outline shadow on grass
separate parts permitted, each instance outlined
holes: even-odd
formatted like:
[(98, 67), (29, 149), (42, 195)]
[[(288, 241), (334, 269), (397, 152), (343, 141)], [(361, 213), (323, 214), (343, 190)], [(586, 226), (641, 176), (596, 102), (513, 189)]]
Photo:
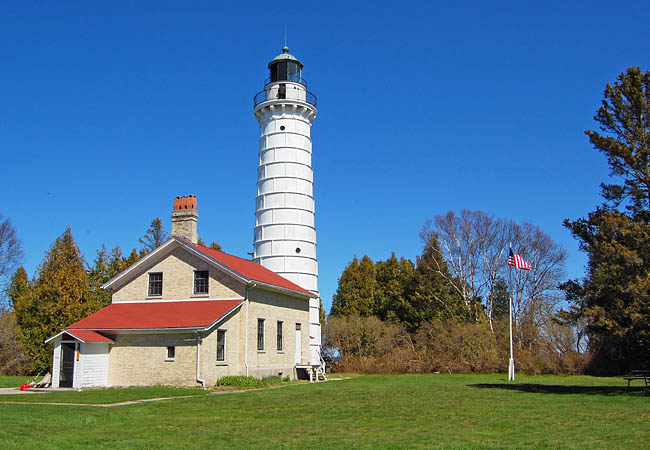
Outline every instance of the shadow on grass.
[(650, 389), (645, 387), (639, 387), (599, 386), (558, 385), (534, 384), (497, 384), (482, 383), (478, 384), (470, 384), (469, 387), (484, 389), (498, 389), (531, 393), (552, 394), (565, 394), (594, 395), (615, 396), (619, 395), (632, 396), (650, 396)]

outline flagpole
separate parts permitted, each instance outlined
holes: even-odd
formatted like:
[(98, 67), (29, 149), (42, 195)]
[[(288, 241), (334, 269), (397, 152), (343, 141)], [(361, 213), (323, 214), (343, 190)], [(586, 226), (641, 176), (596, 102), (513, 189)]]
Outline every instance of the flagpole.
[[(513, 318), (513, 293), (511, 292), (509, 299), (509, 326), (510, 348), (509, 370), (508, 373), (508, 381), (515, 381), (515, 369), (514, 365), (513, 344), (512, 320)], [(512, 282), (512, 266), (509, 266), (509, 277)], [(514, 291), (516, 293), (516, 281)], [(510, 252), (512, 253), (511, 245), (510, 247)]]

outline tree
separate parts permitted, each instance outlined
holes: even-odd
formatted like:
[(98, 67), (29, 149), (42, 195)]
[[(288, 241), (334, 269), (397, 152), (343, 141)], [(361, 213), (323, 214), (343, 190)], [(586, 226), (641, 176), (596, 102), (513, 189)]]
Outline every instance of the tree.
[(158, 247), (164, 243), (167, 238), (168, 234), (164, 229), (162, 222), (160, 218), (156, 217), (151, 223), (150, 228), (148, 228), (144, 236), (138, 240), (139, 242), (144, 245), (144, 250), (148, 253), (154, 250)]
[(414, 313), (410, 302), (413, 296), (413, 292), (415, 287), (415, 268), (413, 263), (409, 260), (402, 257), (398, 260), (393, 252), (391, 257), (384, 261), (378, 261), (375, 265), (375, 278), (376, 282), (374, 314), (382, 321), (390, 320), (395, 321), (407, 322), (412, 325), (413, 317)]
[(594, 118), (603, 134), (592, 130), (585, 131), (594, 148), (605, 154), (610, 168), (610, 174), (620, 179), (623, 183), (601, 184), (602, 196), (615, 208), (624, 203), (629, 213), (633, 216), (639, 213), (647, 214), (650, 209), (650, 70), (643, 73), (639, 67), (631, 67), (618, 76), (613, 86), (608, 83), (605, 89), (603, 101)]
[(17, 273), (13, 280), (18, 288), (12, 291), (15, 316), (21, 342), (32, 364), (32, 371), (43, 372), (51, 368), (51, 351), (44, 341), (72, 323), (98, 310), (101, 306), (100, 298), (92, 294), (86, 272), (84, 259), (71, 233), (70, 227), (53, 243), (38, 269), (34, 282), (24, 282), (25, 274)]
[(338, 281), (338, 287), (336, 292), (333, 297), (332, 309), (330, 314), (335, 317), (346, 316), (353, 314), (363, 317), (371, 316), (375, 314), (375, 292), (376, 288), (375, 269), (373, 261), (366, 255), (359, 261), (355, 254), (352, 261), (347, 265)]
[[(439, 259), (446, 261), (446, 266), (439, 265), (440, 269), (431, 266), (462, 299), (473, 320), (480, 321), (484, 312), (491, 327), (492, 327), (495, 306), (493, 302), (496, 298), (492, 293), (497, 287), (498, 280), (506, 280), (509, 293), (514, 293), (513, 315), (516, 323), (522, 320), (524, 315), (541, 311), (542, 303), (557, 302), (557, 286), (564, 276), (565, 251), (537, 226), (527, 223), (518, 224), (510, 220), (497, 218), (482, 211), (463, 210), (457, 214), (453, 210), (425, 222), (421, 236), (423, 242), (438, 242), (431, 249), (440, 255)], [(511, 276), (506, 264), (508, 246), (511, 242), (515, 252), (523, 256), (532, 267), (533, 271), (522, 273), (518, 270)], [(481, 307), (480, 299), (484, 299), (485, 307)], [(539, 316), (534, 320), (538, 321), (543, 317)]]
[(4, 218), (0, 213), (0, 311), (5, 306), (12, 306), (6, 305), (5, 291), (9, 282), (9, 279), (16, 269), (22, 260), (23, 254), (21, 243), (11, 222), (8, 218)]
[(564, 289), (573, 306), (567, 313), (574, 320), (587, 319), (586, 331), (589, 337), (589, 346), (594, 355), (590, 369), (595, 372), (615, 374), (647, 366), (650, 359), (650, 71), (643, 72), (637, 67), (633, 67), (620, 74), (614, 84), (607, 84), (602, 103), (594, 118), (599, 125), (600, 132), (591, 130), (585, 132), (596, 149), (606, 156), (614, 183), (601, 185), (604, 203), (586, 217), (573, 221), (567, 219), (564, 223), (578, 241), (582, 250), (588, 254), (588, 268), (584, 280), (565, 284)]
[(415, 326), (409, 329), (419, 328), (422, 324), (437, 320), (467, 321), (472, 315), (472, 309), (473, 298), (466, 302), (462, 294), (462, 289), (457, 288), (462, 282), (451, 275), (448, 265), (443, 256), (437, 234), (429, 233), (425, 242), (422, 254), (416, 258), (415, 290), (411, 303), (412, 309), (415, 313)]
[(124, 257), (119, 246), (117, 246), (111, 250), (110, 254), (107, 254), (105, 246), (103, 245), (98, 252), (93, 266), (89, 267), (87, 271), (91, 293), (97, 297), (101, 306), (108, 306), (111, 302), (111, 294), (107, 291), (101, 288), (101, 286), (120, 273), (125, 270), (146, 254), (143, 249), (140, 253), (134, 248), (128, 257)]

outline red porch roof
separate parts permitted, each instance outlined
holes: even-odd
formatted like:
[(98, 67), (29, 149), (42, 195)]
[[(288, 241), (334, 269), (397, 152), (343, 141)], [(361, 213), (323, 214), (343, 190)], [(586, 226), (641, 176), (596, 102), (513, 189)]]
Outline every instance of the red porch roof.
[(241, 304), (244, 300), (192, 300), (194, 301), (146, 302), (132, 302), (114, 303), (105, 307), (93, 314), (67, 327), (65, 331), (75, 335), (81, 330), (170, 329), (179, 328), (204, 328), (211, 325)]
[(65, 332), (70, 335), (84, 342), (101, 342), (112, 343), (112, 340), (96, 332), (89, 330), (84, 330), (66, 329)]

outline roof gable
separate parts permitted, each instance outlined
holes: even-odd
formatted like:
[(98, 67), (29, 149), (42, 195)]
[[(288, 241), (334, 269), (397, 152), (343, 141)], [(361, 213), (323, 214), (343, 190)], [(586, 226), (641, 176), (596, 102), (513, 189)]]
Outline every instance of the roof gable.
[(248, 260), (197, 244), (190, 244), (194, 247), (245, 277), (250, 281), (259, 282), (264, 284), (281, 288), (312, 296), (314, 294), (272, 271), (253, 261)]
[(119, 288), (130, 282), (135, 274), (140, 274), (149, 265), (161, 260), (176, 248), (181, 248), (201, 258), (210, 264), (240, 281), (247, 284), (254, 283), (270, 288), (297, 295), (313, 297), (314, 294), (255, 262), (248, 260), (200, 245), (193, 244), (177, 236), (172, 236), (168, 241), (104, 284), (101, 288), (108, 289)]

